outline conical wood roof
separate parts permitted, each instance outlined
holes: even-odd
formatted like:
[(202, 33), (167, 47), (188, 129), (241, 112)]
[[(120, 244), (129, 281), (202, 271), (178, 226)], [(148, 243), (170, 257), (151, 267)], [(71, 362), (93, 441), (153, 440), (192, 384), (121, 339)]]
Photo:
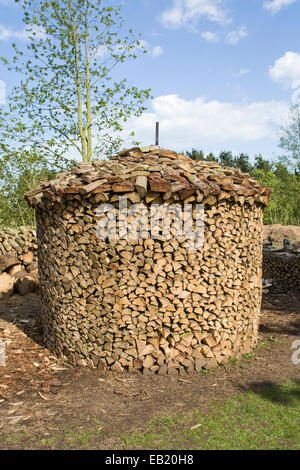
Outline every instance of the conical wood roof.
[(197, 200), (212, 205), (218, 200), (227, 199), (252, 203), (256, 202), (266, 206), (269, 202), (271, 189), (265, 186), (261, 186), (255, 179), (237, 169), (220, 166), (217, 162), (195, 161), (184, 155), (155, 146), (135, 147), (121, 152), (107, 160), (97, 160), (87, 163), (83, 162), (66, 172), (57, 175), (54, 180), (43, 182), (36, 188), (26, 193), (25, 198), (31, 207), (48, 205), (52, 202), (62, 202), (65, 195), (73, 195), (77, 200), (79, 195), (85, 197), (101, 193), (110, 197), (114, 194), (131, 194), (135, 193), (139, 196), (136, 201), (145, 199), (146, 203), (154, 202), (158, 196), (163, 196), (164, 201), (172, 198), (177, 201), (190, 201), (192, 196), (197, 196)]

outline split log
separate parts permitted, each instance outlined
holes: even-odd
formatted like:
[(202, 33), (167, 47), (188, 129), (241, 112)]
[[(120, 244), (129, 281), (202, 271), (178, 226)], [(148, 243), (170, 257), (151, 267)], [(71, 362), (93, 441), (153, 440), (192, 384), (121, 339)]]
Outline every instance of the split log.
[(17, 257), (14, 253), (7, 253), (3, 255), (0, 255), (0, 273), (7, 271), (14, 266), (19, 264), (20, 263)]
[(11, 276), (7, 273), (4, 273), (0, 274), (0, 299), (3, 299), (8, 297), (12, 295), (13, 294), (14, 286), (14, 281), (12, 276)]

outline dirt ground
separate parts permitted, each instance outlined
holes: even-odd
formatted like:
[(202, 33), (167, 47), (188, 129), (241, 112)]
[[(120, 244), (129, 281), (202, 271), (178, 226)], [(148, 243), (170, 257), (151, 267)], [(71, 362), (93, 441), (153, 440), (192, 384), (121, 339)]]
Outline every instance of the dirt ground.
[[(197, 407), (205, 413), (212, 399), (218, 400), (248, 390), (258, 390), (288, 380), (300, 380), (300, 365), (294, 365), (291, 358), (293, 341), (299, 339), (300, 325), (300, 293), (286, 292), (274, 292), (266, 295), (263, 300), (259, 339), (259, 344), (254, 353), (208, 373), (196, 373), (182, 377), (145, 376), (141, 374), (102, 372), (61, 363), (43, 345), (40, 315), (41, 310), (39, 297), (33, 293), (23, 297), (15, 296), (0, 302), (0, 339), (6, 342), (6, 366), (0, 366), (0, 449), (15, 449), (64, 448), (66, 434), (88, 429), (89, 425), (98, 426), (99, 433), (93, 444), (94, 449), (122, 449), (124, 444), (119, 435), (134, 430), (143, 430), (146, 422), (158, 416), (171, 416), (180, 412), (186, 412)], [(46, 438), (54, 433), (56, 437), (55, 448)], [(22, 435), (22, 439), (15, 437)]]

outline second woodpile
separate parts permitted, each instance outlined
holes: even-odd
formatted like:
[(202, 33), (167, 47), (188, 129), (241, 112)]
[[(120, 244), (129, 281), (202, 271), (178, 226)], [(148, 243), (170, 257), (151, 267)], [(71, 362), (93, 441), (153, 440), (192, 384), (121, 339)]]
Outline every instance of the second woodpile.
[(36, 230), (32, 227), (21, 226), (17, 228), (7, 227), (0, 230), (0, 254), (13, 253), (18, 257), (23, 255), (31, 251), (35, 255), (37, 249), (36, 234)]
[(276, 286), (291, 289), (300, 290), (300, 254), (286, 253), (274, 253), (270, 252), (268, 253), (264, 253), (263, 260), (263, 267), (264, 277), (268, 278), (272, 280), (272, 284)]
[(8, 297), (16, 293), (22, 295), (35, 291), (38, 287), (37, 250), (36, 232), (33, 227), (22, 226), (17, 228), (7, 227), (0, 231), (0, 300)]
[[(73, 363), (117, 371), (141, 371), (145, 374), (183, 374), (204, 368), (209, 369), (251, 351), (257, 342), (261, 295), (262, 233), (263, 208), (269, 201), (270, 190), (237, 170), (220, 167), (217, 163), (194, 162), (183, 155), (156, 147), (130, 149), (109, 160), (82, 164), (61, 175), (54, 181), (45, 183), (26, 195), (27, 201), (36, 208), (40, 286), (42, 298), (44, 335), (47, 346), (59, 356), (67, 357)], [(161, 234), (157, 239), (100, 239), (97, 235), (97, 209), (101, 203), (109, 203), (113, 205), (120, 227), (122, 222), (117, 199), (122, 195), (127, 195), (128, 207), (138, 202), (150, 209), (152, 204), (190, 204), (194, 209), (197, 202), (203, 204), (205, 209), (205, 245), (197, 250), (189, 250), (186, 238), (176, 239), (173, 232), (167, 241)]]
[(0, 255), (0, 300), (8, 297), (16, 293), (22, 295), (35, 291), (38, 286), (38, 271), (36, 258), (33, 251), (30, 251), (18, 256), (14, 252), (10, 252)]

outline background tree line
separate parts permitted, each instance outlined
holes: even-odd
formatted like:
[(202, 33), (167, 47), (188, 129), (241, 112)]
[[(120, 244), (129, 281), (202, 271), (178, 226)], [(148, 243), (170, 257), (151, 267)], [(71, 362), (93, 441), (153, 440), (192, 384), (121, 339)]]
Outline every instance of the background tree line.
[[(262, 184), (273, 188), (270, 205), (265, 209), (264, 224), (300, 225), (300, 171), (296, 168), (290, 168), (289, 164), (279, 160), (270, 162), (258, 154), (252, 164), (248, 155), (243, 153), (234, 156), (231, 151), (222, 151), (218, 156), (211, 153), (206, 155), (200, 150), (193, 149), (184, 153), (194, 160), (215, 161), (224, 166), (238, 168), (243, 172), (248, 173), (255, 178)], [(33, 152), (27, 151), (11, 156), (6, 160), (0, 160), (0, 226), (35, 225), (34, 211), (28, 207), (24, 199), (24, 192), (38, 185), (41, 180), (50, 179), (54, 177), (56, 173), (74, 164), (74, 161), (67, 161), (63, 164), (49, 165), (42, 156)]]
[[(22, 0), (23, 19), (28, 35), (25, 48), (21, 50), (13, 43), (14, 56), (10, 62), (6, 57), (0, 57), (1, 63), (20, 77), (20, 83), (12, 89), (5, 106), (0, 106), (0, 226), (35, 225), (34, 213), (24, 201), (24, 193), (38, 185), (41, 180), (53, 178), (57, 172), (64, 170), (75, 163), (71, 159), (90, 161), (97, 158), (105, 158), (120, 149), (123, 141), (122, 132), (128, 119), (139, 116), (148, 108), (145, 104), (150, 97), (150, 89), (140, 89), (128, 83), (126, 78), (116, 79), (114, 71), (126, 61), (136, 59), (140, 52), (145, 53), (144, 42), (131, 30), (123, 31), (124, 21), (120, 13), (121, 7), (113, 7), (108, 0)], [(225, 151), (216, 156), (211, 153), (205, 156), (201, 150), (187, 151), (187, 155), (194, 159), (218, 161), (221, 165), (239, 168), (257, 178), (259, 182), (273, 188), (271, 203), (265, 213), (265, 224), (300, 224), (300, 117), (299, 104), (291, 107), (289, 121), (282, 129), (279, 145), (284, 151), (283, 157), (271, 163), (259, 154), (253, 164), (244, 152), (234, 157), (231, 152)], [(130, 136), (132, 146), (136, 144), (133, 131)]]
[(239, 169), (243, 172), (248, 173), (255, 178), (262, 184), (272, 188), (273, 189), (270, 204), (265, 210), (264, 221), (265, 224), (300, 225), (300, 165), (296, 161), (296, 164), (286, 157), (281, 158), (276, 161), (270, 161), (265, 159), (260, 155), (256, 155), (254, 163), (251, 162), (247, 154), (241, 153), (235, 156), (229, 151), (223, 151), (217, 156), (211, 153), (205, 156), (202, 150), (191, 149), (193, 151), (186, 151), (185, 154), (194, 160), (215, 161), (222, 165)]

